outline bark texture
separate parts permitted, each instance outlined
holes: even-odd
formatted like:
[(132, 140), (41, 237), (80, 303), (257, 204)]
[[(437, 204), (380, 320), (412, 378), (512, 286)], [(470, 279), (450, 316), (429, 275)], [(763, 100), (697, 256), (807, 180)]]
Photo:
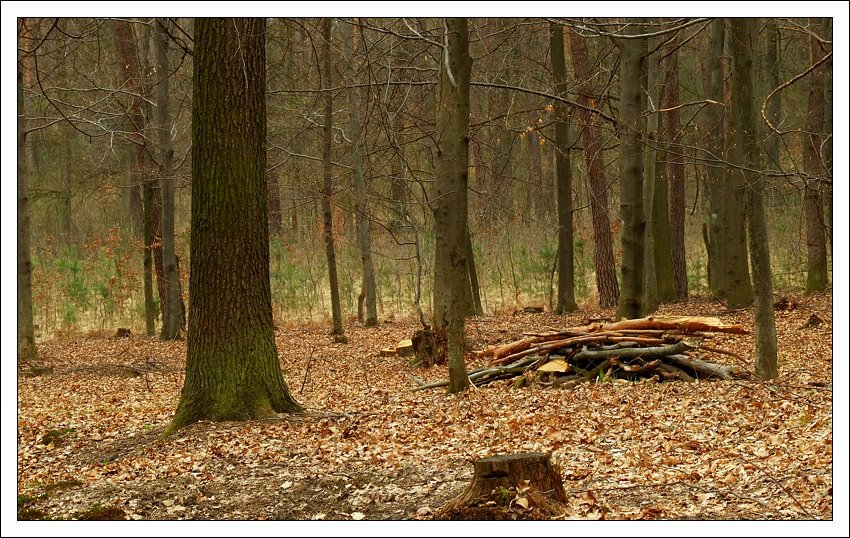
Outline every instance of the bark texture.
[[(555, 131), (555, 164), (558, 219), (558, 284), (556, 312), (562, 314), (575, 311), (577, 307), (575, 299), (572, 190), (572, 173), (571, 169), (567, 110), (563, 103), (555, 102), (554, 108), (556, 116)], [(550, 22), (551, 68), (555, 86), (555, 90), (558, 95), (565, 93), (567, 88), (563, 33), (562, 26)]]
[(444, 50), (440, 63), (439, 98), (437, 109), (437, 151), (434, 198), (432, 205), (434, 211), (436, 244), (435, 249), (434, 282), (435, 324), (438, 329), (446, 329), (448, 345), (447, 353), (450, 381), (448, 391), (454, 393), (466, 390), (470, 384), (464, 364), (464, 318), (470, 306), (470, 286), (468, 266), (468, 205), (467, 200), (469, 125), (469, 79), (471, 67), (468, 45), (468, 24), (465, 18), (445, 19)]
[[(643, 203), (643, 129), (641, 118), (642, 89), (641, 84), (646, 74), (646, 39), (635, 38), (620, 40), (620, 114), (619, 121), (620, 143), (620, 203), (622, 226), (622, 247), (621, 278), (622, 286), (617, 311), (617, 318), (638, 318), (644, 314), (643, 295), (644, 245), (645, 221)], [(640, 29), (640, 25), (631, 24), (626, 32), (637, 33)]]
[[(34, 333), (31, 274), (29, 199), (26, 163), (26, 141), (27, 133), (26, 118), (24, 113), (23, 70), (21, 51), (22, 47), (18, 47), (17, 66), (17, 354), (18, 364), (25, 363), (33, 365), (38, 359)], [(19, 25), (19, 33), (21, 25), (26, 23), (22, 21)]]
[(731, 103), (731, 118), (735, 129), (732, 133), (732, 149), (729, 158), (746, 169), (740, 172), (747, 186), (746, 195), (748, 214), (748, 236), (750, 257), (752, 265), (755, 306), (756, 374), (764, 378), (774, 378), (778, 376), (777, 355), (777, 341), (773, 306), (772, 283), (768, 229), (762, 198), (762, 179), (760, 174), (751, 171), (759, 168), (760, 160), (757, 131), (755, 82), (753, 56), (756, 40), (754, 18), (737, 18), (730, 21), (731, 55), (733, 60)]
[[(346, 22), (341, 25), (345, 59), (348, 66), (348, 87), (346, 91), (349, 105), (349, 135), (353, 144), (352, 166), (354, 173), (356, 223), (358, 245), (360, 252), (362, 275), (362, 288), (361, 295), (365, 308), (365, 315), (361, 319), (367, 327), (373, 327), (378, 325), (376, 296), (376, 282), (371, 250), (370, 230), (371, 226), (368, 204), (368, 195), (363, 170), (363, 160), (362, 143), (360, 129), (360, 99), (356, 89), (352, 86), (355, 82), (355, 73), (353, 61), (354, 44), (350, 24)], [(358, 309), (359, 317), (362, 312)]]
[(271, 303), (266, 182), (265, 19), (202, 19), (195, 20), (192, 119), (192, 174), (190, 304), (186, 376), (178, 408), (167, 433), (198, 420), (244, 420), (300, 410), (300, 405), (292, 398), (283, 377), (275, 345)]
[(333, 230), (333, 215), (331, 199), (333, 194), (332, 177), (332, 143), (333, 111), (333, 93), (331, 89), (331, 50), (332, 20), (327, 18), (322, 20), (323, 42), (323, 73), (322, 78), (324, 97), (324, 140), (322, 202), (324, 240), (328, 270), (332, 312), (332, 334), (341, 337), (344, 333), (341, 309)]
[[(734, 139), (740, 127), (740, 119), (730, 115), (725, 144), (726, 166), (717, 204), (717, 210), (719, 222), (719, 235), (715, 240), (720, 258), (719, 275), (719, 285), (728, 308), (742, 308), (752, 305), (753, 293), (748, 263), (746, 228), (746, 185), (744, 176), (734, 163), (743, 161), (737, 160), (735, 154), (741, 150)], [(739, 45), (733, 42), (730, 35), (730, 48)], [(739, 84), (735, 88), (742, 92), (744, 87)], [(737, 96), (741, 99), (753, 98), (751, 96)], [(730, 101), (733, 90), (730, 85), (730, 97), (726, 102)], [(731, 24), (731, 18), (725, 24)]]
[(156, 116), (159, 139), (159, 164), (162, 205), (162, 251), (165, 291), (165, 303), (162, 309), (164, 314), (160, 337), (164, 340), (182, 339), (185, 329), (185, 311), (180, 286), (175, 243), (175, 185), (172, 173), (173, 167), (173, 149), (171, 143), (170, 98), (169, 76), (170, 64), (168, 56), (169, 43), (163, 19), (159, 19), (156, 23), (155, 41), (158, 79)]
[[(804, 190), (804, 207), (806, 226), (807, 260), (807, 278), (805, 290), (807, 294), (822, 292), (828, 289), (827, 260), (823, 188), (821, 181), (824, 175), (823, 157), (821, 153), (823, 139), (824, 115), (824, 68), (822, 64), (812, 72), (809, 79), (808, 112), (805, 130), (802, 134), (804, 169), (808, 176)], [(825, 54), (824, 46), (814, 37), (810, 37), (809, 43), (810, 53), (810, 62), (813, 64), (822, 59)], [(810, 19), (810, 28), (819, 35), (823, 35), (823, 28), (820, 19)]]
[[(577, 113), (583, 128), (584, 151), (591, 196), (591, 214), (594, 242), (594, 256), (597, 288), (600, 306), (605, 307), (617, 305), (619, 290), (617, 280), (607, 195), (607, 187), (604, 175), (602, 145), (597, 115), (591, 113), (582, 107)], [(574, 75), (579, 95), (579, 102), (592, 108), (597, 105), (591, 82), (592, 78), (589, 67), (586, 39), (570, 31), (569, 36)]]

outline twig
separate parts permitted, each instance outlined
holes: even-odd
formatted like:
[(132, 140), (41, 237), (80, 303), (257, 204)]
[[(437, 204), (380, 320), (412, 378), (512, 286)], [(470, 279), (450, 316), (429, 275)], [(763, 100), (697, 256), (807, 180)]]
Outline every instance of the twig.
[(299, 391), (299, 395), (302, 393), (306, 383), (311, 365), (315, 348), (311, 346), (310, 354), (307, 365), (305, 371), (304, 377)]

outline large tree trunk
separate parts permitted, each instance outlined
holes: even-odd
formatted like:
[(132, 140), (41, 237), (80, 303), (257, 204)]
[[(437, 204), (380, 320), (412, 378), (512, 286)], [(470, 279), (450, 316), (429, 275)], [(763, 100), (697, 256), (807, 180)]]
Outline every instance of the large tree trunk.
[(354, 146), (352, 167), (354, 172), (355, 200), (355, 207), (358, 245), (360, 253), (362, 272), (362, 287), (361, 296), (365, 305), (365, 315), (363, 321), (366, 327), (378, 326), (376, 298), (376, 284), (375, 275), (371, 252), (370, 229), (371, 223), (368, 206), (368, 195), (363, 170), (363, 162), (362, 143), (360, 129), (360, 99), (354, 86), (355, 80), (355, 72), (353, 62), (353, 51), (354, 47), (350, 23), (344, 21), (341, 25), (343, 41), (343, 48), (345, 60), (348, 65), (348, 79), (347, 96), (349, 104), (349, 135)]
[[(620, 139), (620, 202), (622, 226), (622, 285), (617, 312), (617, 318), (638, 318), (644, 314), (643, 295), (644, 245), (645, 224), (643, 202), (643, 127), (641, 117), (642, 90), (641, 85), (646, 73), (646, 38), (620, 40), (620, 119), (619, 123)], [(641, 29), (641, 25), (631, 24), (626, 31), (636, 35)]]
[[(17, 78), (17, 356), (18, 364), (25, 363), (31, 366), (38, 361), (34, 332), (31, 275), (29, 202), (26, 162), (26, 145), (27, 129), (24, 111), (23, 72), (21, 49), (29, 47), (26, 43), (18, 47)], [(18, 28), (20, 37), (21, 26), (26, 22), (21, 21)]]
[(162, 19), (157, 19), (155, 37), (158, 80), (156, 117), (159, 134), (160, 178), (162, 197), (162, 252), (164, 272), (165, 302), (162, 309), (164, 314), (160, 337), (165, 340), (180, 339), (184, 330), (184, 308), (180, 288), (175, 243), (175, 187), (173, 175), (173, 149), (171, 143), (169, 80), (170, 66), (168, 56), (168, 39)]
[[(603, 167), (602, 145), (597, 115), (590, 113), (586, 108), (579, 108), (578, 114), (583, 127), (584, 150), (591, 195), (591, 213), (595, 250), (594, 255), (597, 287), (601, 307), (616, 306), (619, 295), (608, 206), (607, 189)], [(595, 107), (595, 100), (592, 85), (585, 39), (570, 30), (569, 37), (575, 81), (580, 95), (579, 102), (589, 107)]]
[[(558, 221), (558, 286), (556, 312), (562, 314), (575, 311), (577, 307), (575, 299), (572, 190), (572, 173), (571, 168), (567, 108), (562, 102), (556, 101), (554, 107), (556, 117), (555, 126), (555, 162), (557, 193)], [(564, 50), (563, 27), (554, 23), (550, 23), (551, 68), (556, 92), (561, 97), (566, 93), (567, 85)]]
[(269, 236), (266, 209), (266, 114), (265, 19), (201, 19), (195, 21), (192, 117), (192, 173), (190, 303), (186, 377), (177, 411), (167, 433), (199, 420), (241, 420), (272, 416), (277, 412), (293, 412), (302, 409), (291, 397), (281, 370), (274, 339), (269, 268)]
[(322, 20), (323, 40), (323, 73), (322, 80), (325, 105), (324, 110), (325, 115), (324, 122), (322, 206), (324, 229), (324, 238), (330, 289), (332, 313), (332, 329), (331, 334), (341, 337), (344, 333), (342, 319), (338, 280), (333, 232), (333, 216), (331, 200), (332, 193), (332, 137), (333, 115), (333, 92), (331, 88), (331, 46), (332, 20), (327, 18)]
[[(720, 272), (719, 277), (721, 281), (720, 285), (728, 308), (742, 308), (752, 304), (753, 294), (748, 264), (748, 260), (745, 215), (746, 184), (743, 176), (735, 166), (726, 164), (724, 172), (723, 184), (720, 188), (720, 197), (718, 201), (719, 235), (716, 240), (721, 258)], [(735, 147), (731, 137), (727, 137), (725, 155), (733, 153), (739, 149)], [(730, 116), (728, 132), (733, 134), (737, 128)]]
[[(806, 128), (802, 133), (804, 168), (807, 175), (804, 191), (804, 209), (806, 224), (807, 250), (807, 278), (805, 290), (807, 294), (825, 291), (829, 285), (827, 273), (827, 261), (824, 206), (822, 187), (822, 180), (824, 176), (824, 169), (821, 152), (823, 138), (824, 116), (824, 69), (822, 64), (810, 74), (809, 83), (808, 110)], [(814, 37), (810, 37), (810, 62), (814, 64), (822, 59), (825, 53), (823, 46)], [(812, 18), (809, 23), (813, 31), (819, 35), (824, 32), (820, 20)]]
[(748, 214), (748, 236), (750, 256), (752, 264), (755, 299), (756, 374), (764, 378), (775, 378), (777, 374), (777, 343), (772, 294), (772, 278), (767, 224), (762, 200), (763, 182), (761, 174), (748, 171), (758, 169), (760, 164), (756, 114), (756, 102), (753, 57), (756, 40), (754, 18), (737, 18), (730, 21), (730, 45), (733, 64), (731, 101), (730, 108), (732, 129), (730, 158), (732, 162), (745, 168), (738, 172), (749, 187), (746, 191)]
[(664, 108), (671, 108), (665, 119), (670, 150), (667, 154), (669, 161), (669, 210), (670, 252), (676, 297), (681, 300), (686, 300), (688, 296), (688, 284), (685, 248), (685, 173), (683, 157), (684, 148), (682, 144), (683, 134), (679, 116), (679, 85), (678, 44), (674, 44), (669, 56), (665, 80), (665, 95), (663, 101)]
[(450, 18), (445, 20), (444, 49), (440, 63), (439, 88), (439, 100), (437, 108), (437, 152), (434, 196), (432, 204), (435, 221), (435, 265), (434, 280), (435, 324), (437, 328), (446, 330), (449, 373), (449, 392), (454, 393), (467, 389), (470, 384), (464, 364), (464, 317), (469, 309), (468, 234), (468, 205), (467, 201), (469, 122), (469, 82), (471, 63), (468, 47), (468, 26), (466, 18)]

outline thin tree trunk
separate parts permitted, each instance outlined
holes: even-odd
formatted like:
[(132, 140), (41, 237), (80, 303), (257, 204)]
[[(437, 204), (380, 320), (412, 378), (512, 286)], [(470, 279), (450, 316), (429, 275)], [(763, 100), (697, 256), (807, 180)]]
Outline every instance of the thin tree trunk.
[[(437, 108), (437, 154), (433, 206), (435, 222), (435, 268), (434, 285), (436, 327), (446, 330), (450, 393), (462, 392), (470, 386), (464, 363), (464, 318), (469, 309), (468, 297), (470, 288), (468, 265), (468, 204), (467, 199), (469, 120), (469, 81), (471, 66), (468, 45), (468, 24), (465, 18), (445, 18), (444, 49), (440, 62), (439, 81), (439, 100)], [(436, 311), (438, 303), (442, 309)]]
[[(17, 364), (25, 363), (31, 366), (38, 361), (38, 356), (34, 333), (32, 294), (32, 273), (30, 251), (30, 223), (27, 172), (26, 165), (26, 150), (27, 126), (24, 112), (23, 69), (21, 51), (23, 47), (19, 47), (17, 59), (17, 208)], [(19, 24), (19, 37), (21, 27), (27, 23), (23, 19)]]
[(268, 206), (267, 210), (269, 223), (270, 236), (277, 236), (283, 231), (283, 215), (280, 192), (280, 181), (276, 170), (269, 170), (267, 174)]
[(472, 302), (472, 308), (471, 315), (479, 316), (483, 315), (483, 309), (481, 299), (480, 288), (476, 265), (472, 239), (472, 232), (468, 230), (467, 237), (467, 255), (470, 286)]
[[(833, 253), (833, 137), (833, 62), (831, 57), (823, 66), (824, 72), (824, 131), (830, 137), (823, 143), (823, 164), (825, 168), (825, 175), (828, 180), (824, 187), (824, 191), (826, 214), (826, 238), (828, 242), (828, 254), (832, 259)], [(823, 30), (825, 39), (831, 42), (833, 38), (832, 26), (834, 21), (830, 18), (824, 18), (823, 23)]]
[(332, 329), (331, 334), (340, 336), (344, 334), (342, 319), (336, 261), (333, 232), (333, 222), (331, 198), (332, 194), (332, 138), (333, 116), (333, 90), (331, 90), (331, 46), (332, 20), (325, 17), (322, 21), (323, 39), (323, 73), (322, 80), (325, 105), (324, 134), (324, 139), (322, 205), (324, 228), (324, 239), (328, 269), (332, 311)]
[[(554, 106), (556, 118), (555, 127), (555, 162), (558, 216), (558, 284), (556, 312), (562, 314), (572, 312), (577, 309), (575, 297), (573, 229), (572, 186), (572, 172), (571, 167), (567, 110), (563, 103), (557, 101)], [(556, 93), (561, 96), (566, 92), (567, 86), (564, 51), (563, 27), (554, 23), (550, 23), (551, 69)]]
[[(579, 108), (578, 113), (583, 129), (584, 151), (590, 188), (591, 204), (591, 217), (594, 237), (596, 280), (600, 306), (606, 307), (616, 305), (620, 294), (617, 280), (607, 196), (607, 188), (604, 176), (602, 146), (597, 116), (584, 108)], [(579, 103), (589, 107), (595, 107), (595, 100), (591, 82), (586, 42), (584, 38), (570, 31), (569, 38), (575, 78), (580, 96)]]
[(363, 172), (363, 161), (362, 144), (360, 128), (360, 99), (353, 85), (355, 81), (355, 74), (353, 62), (353, 52), (354, 48), (351, 27), (347, 21), (341, 24), (345, 60), (348, 65), (348, 82), (347, 95), (349, 106), (349, 134), (353, 144), (353, 160), (352, 167), (354, 171), (355, 201), (356, 224), (362, 271), (362, 288), (361, 295), (364, 299), (365, 305), (365, 315), (364, 324), (368, 327), (378, 326), (376, 298), (376, 281), (371, 251), (370, 228), (371, 223), (368, 205), (368, 194)]
[[(671, 249), (671, 238), (668, 189), (668, 168), (666, 164), (669, 151), (681, 151), (681, 147), (670, 147), (670, 130), (665, 113), (660, 113), (658, 119), (658, 147), (654, 161), (654, 176), (647, 171), (645, 175), (645, 181), (650, 181), (654, 184), (653, 193), (651, 224), (647, 213), (647, 228), (652, 230), (653, 246), (651, 254), (654, 258), (655, 282), (658, 303), (667, 303), (675, 300), (676, 296), (673, 273)], [(665, 74), (658, 97), (658, 106), (668, 109), (666, 85), (670, 83), (669, 77)], [(648, 304), (647, 313), (651, 310)], [(670, 47), (679, 46), (675, 44)]]
[[(755, 303), (756, 360), (756, 374), (763, 378), (771, 379), (777, 377), (777, 341), (774, 315), (768, 229), (762, 200), (763, 182), (760, 174), (742, 170), (740, 173), (749, 187), (746, 191), (748, 214), (748, 236), (750, 256), (753, 268), (753, 280)], [(757, 131), (753, 56), (756, 40), (754, 18), (737, 18), (730, 21), (731, 54), (733, 63), (731, 101), (732, 145), (729, 157), (733, 162), (751, 170), (759, 167), (760, 163)]]
[[(808, 177), (804, 191), (804, 208), (806, 224), (807, 250), (807, 278), (805, 290), (807, 294), (825, 291), (828, 287), (827, 264), (824, 204), (821, 179), (824, 175), (824, 169), (821, 152), (824, 123), (824, 66), (820, 66), (810, 74), (809, 82), (808, 111), (805, 131), (802, 134), (804, 168)], [(810, 37), (810, 62), (813, 64), (822, 59), (825, 53), (823, 47), (814, 37)], [(820, 19), (811, 18), (810, 26), (814, 32), (820, 35), (823, 31)]]
[(146, 182), (142, 189), (143, 193), (143, 212), (144, 216), (143, 223), (144, 252), (143, 259), (143, 279), (145, 310), (145, 318), (146, 336), (153, 336), (155, 333), (155, 320), (156, 314), (154, 306), (153, 289), (153, 257), (151, 245), (153, 244), (154, 236), (151, 224), (150, 212), (153, 204), (152, 193), (148, 182)]
[(162, 252), (164, 273), (165, 303), (162, 310), (164, 314), (160, 337), (164, 340), (180, 339), (184, 330), (183, 323), (184, 308), (180, 292), (179, 275), (176, 257), (175, 232), (175, 187), (173, 175), (173, 149), (171, 143), (170, 100), (170, 88), (169, 81), (170, 65), (168, 57), (169, 43), (162, 18), (156, 21), (155, 39), (158, 80), (156, 117), (159, 137), (160, 182), (162, 195)]
[(73, 130), (71, 126), (64, 122), (60, 127), (62, 155), (60, 167), (59, 188), (59, 251), (63, 253), (67, 254), (72, 247), (72, 181), (71, 177), (72, 149), (72, 136)]
[[(765, 60), (766, 65), (763, 79), (762, 99), (780, 85), (779, 75), (780, 65), (780, 34), (777, 27), (775, 18), (765, 19), (764, 38), (766, 43)], [(782, 169), (779, 161), (780, 139), (774, 132), (768, 130), (765, 134), (766, 139), (765, 143), (768, 167), (777, 170)], [(768, 116), (774, 125), (778, 125), (780, 121), (782, 97), (782, 91), (772, 97), (767, 110)]]
[(678, 45), (674, 43), (668, 61), (668, 68), (666, 73), (664, 107), (671, 109), (665, 117), (670, 150), (667, 155), (669, 162), (669, 211), (670, 251), (674, 284), (676, 297), (680, 300), (686, 300), (688, 296), (688, 283), (685, 250), (685, 171), (683, 157), (684, 146), (682, 145), (683, 135), (679, 114), (679, 80)]
[[(132, 136), (134, 160), (134, 184), (141, 185), (142, 229), (145, 250), (144, 269), (146, 334), (153, 335), (156, 329), (149, 322), (156, 316), (153, 300), (153, 276), (155, 271), (161, 312), (165, 304), (165, 287), (160, 235), (161, 196), (158, 183), (150, 177), (152, 160), (146, 140), (147, 118), (151, 117), (150, 106), (147, 101), (135, 96), (128, 107), (127, 118), (128, 130)], [(119, 75), (119, 80), (140, 96), (148, 94), (148, 90), (142, 79), (138, 51), (132, 29), (127, 21), (115, 21), (114, 26), (117, 47), (122, 60)], [(143, 39), (143, 50), (147, 50), (149, 39)]]
[(298, 412), (302, 407), (291, 397), (279, 363), (274, 336), (270, 288), (266, 173), (267, 153), (265, 19), (204, 19), (195, 21), (192, 114), (192, 169), (190, 309), (185, 382), (176, 412), (166, 434), (199, 420), (241, 420), (270, 417), (279, 412)]
[[(644, 245), (645, 221), (643, 210), (643, 127), (641, 117), (642, 90), (641, 85), (646, 73), (646, 38), (638, 39), (624, 39), (619, 42), (620, 52), (620, 149), (620, 202), (622, 226), (622, 287), (617, 310), (617, 318), (638, 318), (644, 314), (643, 295)], [(625, 30), (634, 35), (641, 31), (640, 25), (632, 24)]]
[[(721, 246), (721, 202), (724, 171), (722, 161), (724, 156), (725, 136), (724, 122), (725, 108), (719, 105), (709, 105), (707, 112), (708, 151), (712, 157), (712, 162), (708, 164), (708, 187), (709, 209), (708, 222), (705, 229), (707, 239), (708, 273), (709, 286), (715, 296), (721, 299), (725, 297), (726, 293), (722, 272), (725, 265), (725, 251)], [(710, 92), (707, 97), (718, 103), (724, 103), (723, 86), (724, 75), (723, 62), (725, 35), (725, 18), (716, 18), (711, 24), (710, 51), (708, 61), (708, 69), (710, 77)]]
[[(655, 312), (659, 303), (655, 252), (667, 247), (657, 240), (655, 233), (658, 227), (655, 221), (655, 209), (654, 211), (658, 152), (656, 148), (659, 142), (660, 122), (659, 113), (651, 113), (661, 107), (661, 97), (662, 91), (659, 73), (659, 52), (655, 50), (646, 59), (646, 89), (643, 95), (643, 109), (651, 112), (646, 118), (646, 137), (648, 141), (644, 153), (645, 162), (644, 166), (645, 176), (643, 184), (643, 210), (645, 217), (644, 258), (644, 275), (643, 308), (646, 313)], [(651, 38), (648, 43), (648, 47), (651, 51), (656, 48), (657, 38)]]

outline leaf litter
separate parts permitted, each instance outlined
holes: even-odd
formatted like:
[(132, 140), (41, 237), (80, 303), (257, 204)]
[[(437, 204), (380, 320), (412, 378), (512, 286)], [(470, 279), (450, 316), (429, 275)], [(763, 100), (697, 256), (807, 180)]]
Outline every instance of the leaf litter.
[[(324, 325), (305, 322), (280, 322), (276, 335), (279, 356), (291, 392), (306, 407), (306, 413), (250, 422), (201, 422), (164, 439), (161, 435), (177, 405), (185, 363), (185, 342), (164, 342), (148, 337), (115, 338), (79, 335), (44, 342), (39, 349), (54, 375), (18, 379), (18, 494), (35, 498), (29, 506), (54, 519), (72, 518), (93, 506), (113, 507), (132, 520), (394, 520), (431, 519), (438, 507), (463, 490), (472, 476), (472, 460), (496, 454), (532, 451), (550, 452), (561, 472), (570, 503), (560, 519), (747, 519), (832, 519), (832, 297), (795, 298), (796, 309), (776, 310), (781, 377), (768, 383), (756, 379), (662, 383), (584, 383), (573, 388), (521, 387), (502, 380), (455, 396), (438, 389), (411, 392), (411, 374), (427, 382), (448, 378), (447, 367), (411, 368), (409, 357), (381, 356), (380, 350), (410, 336), (419, 327), (415, 320), (391, 321), (369, 329), (350, 321), (346, 328), (348, 344), (335, 343)], [(516, 340), (525, 331), (582, 324), (588, 312), (563, 316), (542, 313), (472, 318), (466, 323), (469, 352)], [(715, 302), (694, 300), (661, 308), (659, 315), (714, 315), (723, 321), (753, 327), (752, 310), (728, 312)], [(755, 353), (753, 335), (721, 334), (713, 343), (747, 359)], [(468, 353), (469, 369), (486, 365), (486, 360)], [(817, 314), (823, 323), (806, 325), (811, 314)], [(519, 496), (512, 505), (522, 511), (526, 501)], [(128, 365), (142, 375), (120, 375)], [(606, 310), (593, 315), (613, 316)], [(752, 372), (752, 364), (738, 365)]]

